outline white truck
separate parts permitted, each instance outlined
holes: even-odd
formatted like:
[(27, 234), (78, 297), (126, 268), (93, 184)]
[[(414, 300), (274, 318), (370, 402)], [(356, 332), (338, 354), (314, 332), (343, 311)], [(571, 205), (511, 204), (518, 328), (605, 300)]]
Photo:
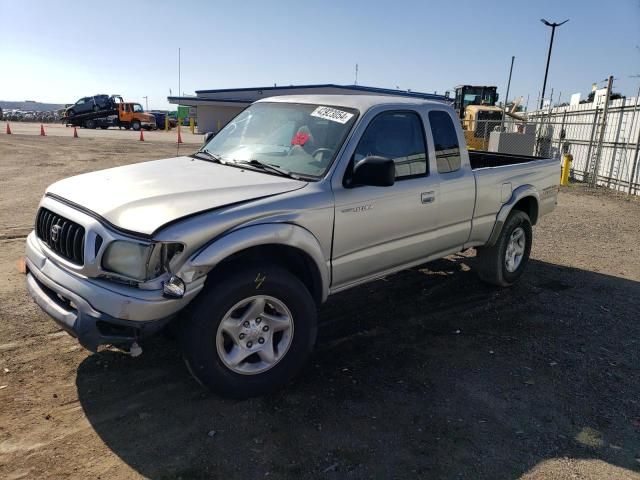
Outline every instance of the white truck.
[(26, 246), (27, 283), (31, 296), (53, 319), (92, 352), (105, 343), (139, 351), (139, 341), (171, 323), (177, 331), (188, 368), (202, 384), (226, 396), (240, 397), (255, 396), (282, 386), (299, 371), (315, 346), (317, 307), (332, 294), (434, 259), (475, 247), (481, 279), (504, 288), (514, 283), (525, 270), (532, 243), (532, 226), (556, 206), (560, 168), (558, 160), (466, 150), (461, 125), (449, 104), (432, 101), (380, 96), (280, 96), (258, 101), (241, 113), (193, 155), (142, 163), (85, 174), (59, 181), (47, 188)]

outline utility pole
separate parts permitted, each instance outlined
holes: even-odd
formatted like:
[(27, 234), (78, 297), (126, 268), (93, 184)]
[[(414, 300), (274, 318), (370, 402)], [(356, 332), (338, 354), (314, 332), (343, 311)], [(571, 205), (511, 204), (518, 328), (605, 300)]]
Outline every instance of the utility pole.
[(356, 62), (355, 67), (355, 85), (358, 85), (358, 65)]
[[(637, 170), (638, 158), (640, 151), (640, 129), (639, 127), (637, 138), (635, 145), (635, 151), (633, 163), (629, 180), (629, 187), (627, 195), (631, 195), (632, 191), (632, 184)], [(633, 130), (636, 113), (639, 104), (640, 96), (640, 88), (639, 86), (637, 93), (635, 105), (633, 115), (630, 123), (632, 131)], [(628, 78), (640, 78), (640, 75), (633, 75)]]
[(543, 108), (544, 98), (546, 87), (547, 80), (550, 61), (555, 31), (556, 27), (558, 27), (568, 22), (568, 19), (560, 23), (552, 23), (544, 19), (539, 20), (546, 25), (552, 28), (551, 38), (550, 41), (547, 60), (543, 85), (539, 108), (541, 109)]
[(512, 56), (511, 60), (510, 73), (509, 73), (507, 89), (505, 97), (501, 123), (503, 124), (504, 122), (505, 114), (507, 106), (511, 80), (512, 76), (512, 72), (515, 58), (515, 56)]
[(150, 110), (148, 108), (148, 96), (143, 96), (142, 98), (146, 99), (145, 100), (145, 111), (146, 111)]
[(593, 174), (591, 180), (591, 186), (596, 188), (600, 163), (600, 159), (602, 152), (602, 144), (604, 140), (606, 125), (609, 103), (609, 98), (611, 94), (613, 81), (613, 76), (609, 76), (605, 96), (605, 101), (603, 109), (603, 114), (600, 127), (599, 138), (596, 150)]
[[(181, 49), (179, 46), (178, 53), (178, 81), (179, 83), (178, 94), (180, 97), (181, 91)], [(177, 127), (179, 137), (180, 135), (180, 127), (182, 120), (180, 117), (180, 105), (178, 102), (178, 107), (177, 118), (178, 122)], [(180, 142), (177, 142), (177, 151), (176, 156), (180, 156), (179, 155)]]

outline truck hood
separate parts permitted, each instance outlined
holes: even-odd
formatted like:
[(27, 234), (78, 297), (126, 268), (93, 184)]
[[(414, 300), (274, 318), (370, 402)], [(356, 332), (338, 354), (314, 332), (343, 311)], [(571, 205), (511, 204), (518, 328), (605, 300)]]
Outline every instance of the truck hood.
[(284, 193), (304, 187), (306, 182), (254, 171), (219, 164), (185, 156), (130, 165), (74, 176), (52, 184), (45, 194), (52, 196), (94, 213), (119, 229), (150, 235), (166, 224), (183, 217), (233, 204)]

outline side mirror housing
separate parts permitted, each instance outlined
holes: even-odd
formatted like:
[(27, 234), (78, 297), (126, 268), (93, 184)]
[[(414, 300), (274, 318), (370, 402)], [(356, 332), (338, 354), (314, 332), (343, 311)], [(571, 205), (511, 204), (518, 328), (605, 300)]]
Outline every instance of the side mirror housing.
[(395, 164), (393, 160), (385, 157), (377, 156), (369, 156), (362, 159), (355, 164), (353, 169), (352, 182), (352, 186), (359, 185), (378, 186), (383, 187), (392, 186), (395, 182)]
[(204, 141), (205, 144), (209, 142), (215, 135), (215, 133), (213, 132), (208, 132), (205, 134)]

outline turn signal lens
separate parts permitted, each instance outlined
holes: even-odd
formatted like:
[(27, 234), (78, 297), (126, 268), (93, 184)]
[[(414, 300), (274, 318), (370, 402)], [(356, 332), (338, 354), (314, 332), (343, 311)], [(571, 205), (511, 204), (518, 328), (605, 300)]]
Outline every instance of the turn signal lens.
[(185, 295), (186, 287), (184, 281), (177, 276), (172, 275), (169, 280), (163, 283), (163, 296), (171, 298), (181, 298)]

